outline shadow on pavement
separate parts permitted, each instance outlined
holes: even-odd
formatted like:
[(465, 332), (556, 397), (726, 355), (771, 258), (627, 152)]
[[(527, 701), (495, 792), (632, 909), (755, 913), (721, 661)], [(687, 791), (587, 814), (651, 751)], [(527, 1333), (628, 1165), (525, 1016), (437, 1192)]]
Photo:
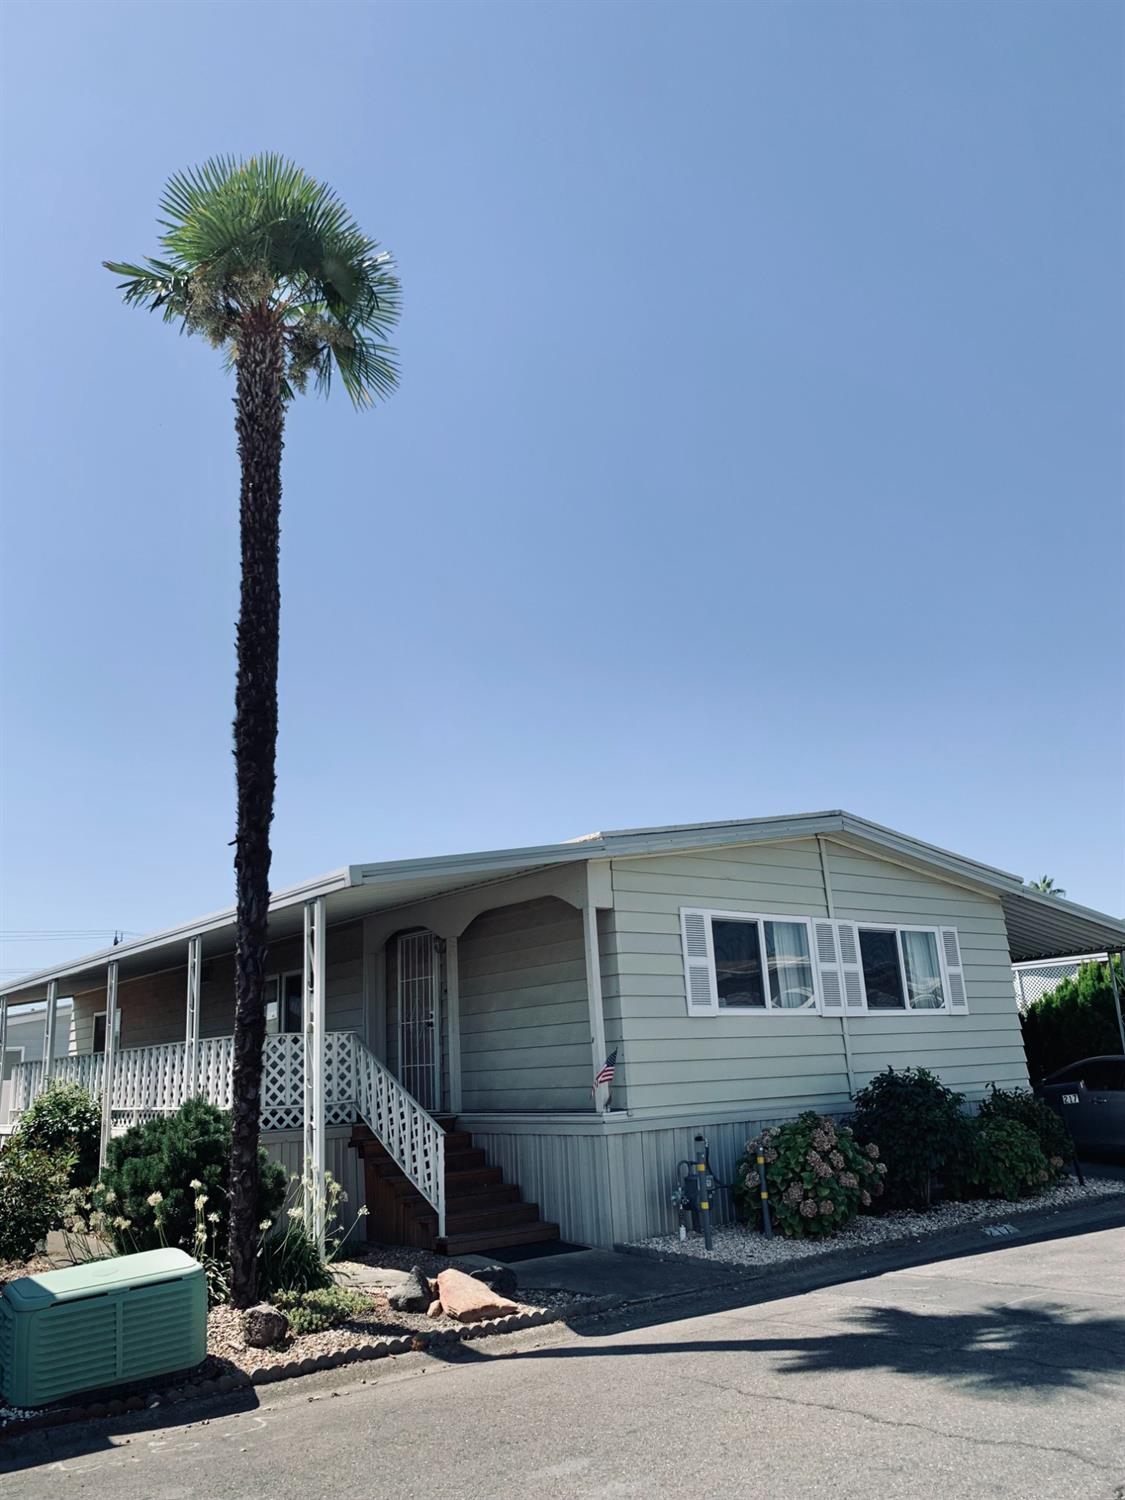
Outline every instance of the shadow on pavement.
[(836, 1372), (880, 1372), (953, 1383), (976, 1392), (1010, 1394), (1021, 1390), (1054, 1393), (1080, 1388), (1125, 1371), (1125, 1318), (1072, 1318), (1062, 1309), (1043, 1304), (1017, 1307), (999, 1305), (970, 1313), (919, 1313), (892, 1306), (865, 1307), (851, 1317), (852, 1329), (822, 1335), (604, 1344), (581, 1343), (511, 1353), (513, 1359), (617, 1358), (671, 1354), (736, 1353), (769, 1357), (773, 1373), (799, 1375)]

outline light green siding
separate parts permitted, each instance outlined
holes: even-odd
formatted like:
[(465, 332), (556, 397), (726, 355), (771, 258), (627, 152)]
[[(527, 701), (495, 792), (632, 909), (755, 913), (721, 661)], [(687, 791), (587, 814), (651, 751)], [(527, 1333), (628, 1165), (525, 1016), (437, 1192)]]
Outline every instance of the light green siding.
[(490, 910), (474, 920), (460, 937), (459, 954), (462, 1089), (464, 1110), (584, 1110), (592, 1108), (590, 1030), (581, 913), (555, 897)]
[(881, 1013), (854, 1018), (848, 1023), (857, 1087), (887, 1066), (927, 1066), (949, 1085), (971, 1096), (979, 1096), (991, 1081), (1003, 1086), (1027, 1085), (1028, 1079), (1014, 992), (1004, 916), (998, 898), (979, 894), (843, 846), (827, 843), (828, 864), (837, 918), (890, 924), (954, 926), (958, 931), (969, 1009), (968, 1015)]
[[(842, 1020), (818, 1015), (726, 1014), (688, 1017), (678, 915), (683, 906), (816, 917), (830, 914), (818, 845), (812, 840), (612, 861), (614, 903), (603, 934), (607, 1014), (612, 1006), (623, 1041), (615, 1103), (626, 1102), (633, 1115), (652, 1116), (691, 1109), (740, 1118), (790, 1115), (806, 1108), (842, 1111), (849, 1106), (849, 1080)], [(863, 922), (956, 926), (960, 937), (970, 1011), (966, 1016), (890, 1013), (853, 1016), (846, 1022), (855, 1088), (886, 1066), (926, 1065), (972, 1098), (992, 1082), (1009, 1085), (1028, 1081), (1011, 981), (1004, 919), (998, 900), (831, 842), (825, 842), (835, 917)]]

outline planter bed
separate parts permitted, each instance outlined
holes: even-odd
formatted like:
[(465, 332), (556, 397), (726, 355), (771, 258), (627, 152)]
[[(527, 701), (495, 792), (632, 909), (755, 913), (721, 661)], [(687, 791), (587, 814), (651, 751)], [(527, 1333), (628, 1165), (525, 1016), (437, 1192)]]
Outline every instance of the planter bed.
[(1085, 1187), (1068, 1180), (1043, 1193), (1013, 1202), (993, 1199), (943, 1203), (927, 1211), (895, 1211), (880, 1215), (861, 1215), (836, 1235), (789, 1239), (777, 1234), (773, 1239), (741, 1225), (722, 1225), (713, 1230), (713, 1250), (707, 1252), (701, 1234), (690, 1233), (683, 1242), (674, 1234), (654, 1237), (621, 1247), (629, 1251), (663, 1258), (685, 1256), (738, 1266), (775, 1267), (814, 1257), (872, 1249), (930, 1237), (968, 1226), (1006, 1220), (1025, 1213), (1092, 1203), (1125, 1192), (1122, 1183), (1107, 1179), (1088, 1178)]
[[(462, 1324), (444, 1315), (438, 1317), (393, 1311), (382, 1293), (365, 1292), (371, 1306), (333, 1328), (287, 1339), (283, 1345), (267, 1349), (251, 1348), (244, 1343), (240, 1313), (228, 1305), (213, 1307), (208, 1314), (208, 1356), (199, 1366), (148, 1385), (130, 1385), (92, 1393), (39, 1409), (0, 1407), (0, 1440), (24, 1430), (120, 1415), (273, 1382), (357, 1362), (421, 1351), (551, 1323), (573, 1312), (597, 1310), (597, 1300), (563, 1292), (537, 1293), (536, 1305), (518, 1303), (518, 1311), (478, 1323)], [(9, 1275), (27, 1274), (27, 1267), (5, 1267)]]

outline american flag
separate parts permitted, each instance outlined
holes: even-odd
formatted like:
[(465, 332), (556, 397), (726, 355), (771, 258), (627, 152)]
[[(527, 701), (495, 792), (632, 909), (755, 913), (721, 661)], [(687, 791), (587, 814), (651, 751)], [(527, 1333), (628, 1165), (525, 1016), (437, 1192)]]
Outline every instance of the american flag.
[(615, 1048), (607, 1057), (605, 1062), (596, 1075), (591, 1090), (591, 1096), (595, 1095), (599, 1084), (612, 1084), (615, 1072), (618, 1049)]

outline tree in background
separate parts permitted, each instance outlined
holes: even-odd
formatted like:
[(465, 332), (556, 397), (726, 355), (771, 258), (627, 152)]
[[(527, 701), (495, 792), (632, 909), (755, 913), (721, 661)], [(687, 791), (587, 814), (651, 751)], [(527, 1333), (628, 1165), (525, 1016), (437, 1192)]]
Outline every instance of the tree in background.
[(244, 160), (217, 158), (170, 179), (160, 205), (161, 255), (140, 265), (105, 262), (108, 269), (123, 278), (124, 302), (154, 311), (223, 351), (236, 379), (236, 428), (241, 469), (240, 511), (241, 575), (234, 738), (237, 803), (235, 854), (237, 916), (232, 1138), (230, 1172), (232, 1298), (241, 1307), (254, 1302), (257, 1272), (260, 1092), (265, 1025), (264, 990), (277, 730), (281, 462), (286, 405), (311, 382), (326, 394), (335, 372), (357, 408), (392, 394), (398, 380), (394, 352), (386, 340), (400, 313), (400, 288), (391, 257), (361, 230), (334, 193), (279, 156), (268, 154)]
[(1038, 880), (1030, 883), (1029, 888), (1038, 892), (1062, 898), (1066, 897), (1066, 890), (1056, 886), (1052, 877), (1045, 875)]
[[(1020, 1018), (1030, 1076), (1035, 1081), (1082, 1058), (1120, 1052), (1121, 1044), (1108, 963), (1094, 962), (1083, 964), (1074, 978), (1066, 978), (1057, 987), (1029, 1005)], [(1119, 988), (1125, 991), (1125, 980), (1120, 959), (1115, 962)]]

